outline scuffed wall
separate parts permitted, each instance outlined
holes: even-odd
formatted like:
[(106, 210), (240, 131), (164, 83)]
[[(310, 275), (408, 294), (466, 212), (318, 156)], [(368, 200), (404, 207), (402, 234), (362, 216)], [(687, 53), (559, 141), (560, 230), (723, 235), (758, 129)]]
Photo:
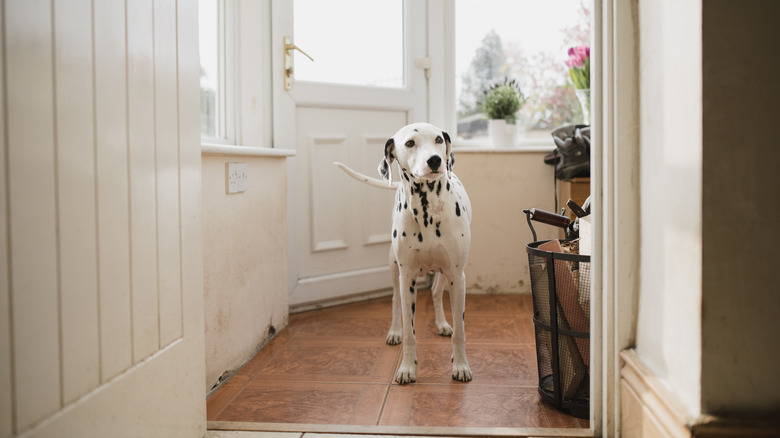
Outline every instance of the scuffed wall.
[[(235, 156), (203, 155), (203, 223), (206, 371), (206, 390), (218, 383), (221, 375), (235, 370), (248, 360), (271, 335), (286, 326), (288, 321), (287, 268), (286, 183), (286, 160), (281, 157)], [(248, 178), (246, 192), (226, 194), (226, 166), (228, 162), (246, 162)]]
[[(554, 211), (554, 196), (553, 167), (543, 163), (545, 152), (493, 149), (455, 149), (454, 171), (465, 185), (472, 203), (472, 235), (469, 259), (466, 270), (467, 293), (530, 293), (531, 289), (528, 267), (528, 258), (525, 245), (533, 240), (523, 209), (537, 208), (549, 211)], [(559, 229), (542, 224), (535, 225), (539, 240), (557, 238)]]

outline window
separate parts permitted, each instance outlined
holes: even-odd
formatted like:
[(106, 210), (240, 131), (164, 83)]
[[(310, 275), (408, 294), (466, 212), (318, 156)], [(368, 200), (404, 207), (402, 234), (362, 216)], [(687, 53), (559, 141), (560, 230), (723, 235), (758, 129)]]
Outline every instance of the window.
[(404, 86), (403, 2), (398, 0), (369, 1), (361, 0), (294, 0), (294, 13), (295, 43), (316, 60), (312, 62), (296, 51), (295, 56), (295, 80), (331, 83), (399, 88)]
[(234, 117), (232, 92), (233, 88), (232, 71), (231, 67), (233, 42), (232, 33), (226, 30), (232, 29), (232, 0), (199, 0), (199, 25), (200, 55), (201, 68), (200, 75), (200, 92), (201, 136), (205, 141), (220, 143), (234, 143), (235, 137)]
[(565, 64), (569, 47), (588, 45), (590, 40), (590, 1), (584, 0), (456, 0), (456, 19), (455, 45), (456, 91), (458, 136), (463, 140), (486, 139), (488, 123), (478, 104), (481, 100), (484, 92), (490, 85), (513, 79), (519, 84), (526, 101), (520, 110), (517, 121), (521, 144), (550, 143), (550, 130), (565, 123), (582, 123), (582, 108), (577, 98)]

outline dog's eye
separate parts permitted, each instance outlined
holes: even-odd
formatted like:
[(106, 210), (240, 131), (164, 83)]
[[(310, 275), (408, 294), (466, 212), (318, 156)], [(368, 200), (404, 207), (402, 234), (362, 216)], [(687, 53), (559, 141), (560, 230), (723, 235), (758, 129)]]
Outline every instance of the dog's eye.
[(410, 140), (405, 143), (406, 148), (407, 147), (410, 148), (414, 146), (415, 144), (413, 140)]
[(443, 143), (444, 140), (443, 139), (441, 136), (437, 136), (435, 140), (436, 145), (437, 144), (439, 144)]

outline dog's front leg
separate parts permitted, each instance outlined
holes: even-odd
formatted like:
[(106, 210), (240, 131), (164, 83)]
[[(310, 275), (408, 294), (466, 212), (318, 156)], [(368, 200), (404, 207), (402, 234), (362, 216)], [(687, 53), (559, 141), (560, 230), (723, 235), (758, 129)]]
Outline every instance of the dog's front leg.
[(390, 269), (392, 277), (393, 285), (392, 310), (392, 318), (391, 325), (386, 338), (386, 343), (390, 345), (396, 345), (402, 342), (402, 316), (399, 278), (400, 270), (397, 261), (395, 261), (393, 256), (393, 259), (390, 264)]
[(467, 382), (473, 379), (466, 355), (465, 346), (465, 327), (464, 323), (465, 317), (465, 274), (461, 272), (453, 275), (453, 286), (450, 292), (450, 297), (454, 329), (452, 340), (452, 378), (459, 381)]
[(416, 368), (417, 364), (416, 351), (416, 342), (414, 325), (414, 321), (416, 301), (416, 296), (415, 277), (401, 270), (400, 281), (400, 292), (403, 326), (403, 335), (402, 358), (400, 366), (395, 380), (400, 384), (406, 384), (416, 381)]

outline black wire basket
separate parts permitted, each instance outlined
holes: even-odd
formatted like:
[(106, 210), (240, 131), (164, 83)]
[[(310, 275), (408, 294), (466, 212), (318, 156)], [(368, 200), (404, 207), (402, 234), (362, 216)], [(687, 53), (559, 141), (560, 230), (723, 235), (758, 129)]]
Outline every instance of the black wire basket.
[[(539, 382), (538, 390), (542, 399), (577, 418), (589, 419), (590, 372), (590, 256), (573, 253), (560, 252), (560, 247), (574, 246), (578, 243), (576, 239), (534, 241), (527, 245), (532, 290), (533, 310)], [(533, 213), (527, 212), (530, 226)]]

